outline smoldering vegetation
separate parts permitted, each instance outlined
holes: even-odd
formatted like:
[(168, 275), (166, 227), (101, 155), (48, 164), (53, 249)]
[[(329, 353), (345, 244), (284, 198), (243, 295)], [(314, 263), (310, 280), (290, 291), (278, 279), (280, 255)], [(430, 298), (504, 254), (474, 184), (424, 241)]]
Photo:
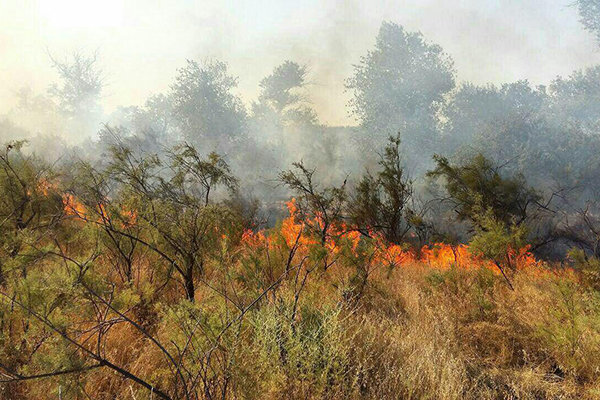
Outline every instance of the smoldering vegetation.
[[(347, 107), (357, 126), (327, 126), (311, 102), (311, 66), (285, 59), (258, 83), (260, 94), (248, 105), (236, 93), (238, 81), (223, 60), (183, 60), (168, 90), (150, 96), (143, 105), (123, 106), (108, 114), (101, 108), (106, 76), (100, 53), (77, 52), (65, 57), (49, 56), (58, 78), (43, 94), (24, 89), (15, 94), (19, 103), (0, 117), (0, 265), (0, 397), (10, 399), (49, 398), (157, 398), (170, 399), (289, 398), (593, 399), (600, 393), (600, 133), (600, 66), (589, 67), (536, 87), (526, 80), (496, 85), (459, 82), (452, 57), (439, 45), (390, 21), (382, 23), (373, 48), (363, 55), (344, 84), (351, 97)], [(583, 26), (600, 39), (600, 7), (595, 0), (576, 2)]]

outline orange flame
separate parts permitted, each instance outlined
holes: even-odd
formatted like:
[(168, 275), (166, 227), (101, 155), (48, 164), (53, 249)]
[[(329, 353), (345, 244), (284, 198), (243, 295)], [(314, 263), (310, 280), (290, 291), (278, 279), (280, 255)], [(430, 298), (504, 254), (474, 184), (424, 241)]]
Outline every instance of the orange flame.
[[(80, 202), (76, 197), (68, 193), (62, 195), (63, 205), (66, 215), (73, 216), (85, 221), (89, 219), (88, 211), (83, 203)], [(121, 207), (120, 214), (122, 218), (121, 225), (125, 228), (127, 228), (135, 226), (137, 222), (137, 212), (134, 210), (129, 210)], [(97, 222), (102, 223), (107, 221), (110, 217), (105, 205), (103, 204), (97, 204), (96, 209), (98, 216)]]
[[(386, 264), (396, 266), (418, 263), (423, 263), (433, 268), (445, 270), (453, 267), (465, 269), (477, 269), (483, 267), (491, 269), (498, 273), (492, 261), (474, 255), (466, 244), (454, 245), (439, 243), (424, 246), (418, 253), (414, 251), (405, 249), (399, 245), (387, 243), (380, 234), (370, 232), (371, 241), (375, 249), (374, 257), (370, 260), (374, 264)], [(295, 199), (291, 199), (286, 205), (290, 215), (282, 221), (280, 232), (289, 248), (297, 242), (300, 250), (320, 242), (305, 228), (308, 223), (317, 228), (322, 228), (322, 222), (317, 215), (313, 220), (303, 222), (298, 216), (299, 211)], [(335, 254), (339, 253), (343, 246), (348, 246), (354, 255), (357, 255), (357, 249), (359, 245), (365, 238), (360, 232), (350, 230), (343, 222), (330, 227), (326, 233), (325, 249)], [(509, 255), (511, 263), (521, 270), (525, 269), (539, 271), (540, 275), (547, 270), (542, 262), (536, 260), (528, 246), (516, 251), (511, 251)], [(242, 235), (242, 242), (250, 246), (255, 247), (270, 240), (262, 231), (257, 232), (247, 231)]]
[(67, 193), (62, 195), (64, 208), (66, 214), (80, 218), (86, 220), (86, 210), (84, 205), (80, 202), (71, 194)]
[[(358, 256), (359, 245), (365, 241), (373, 250), (373, 256), (367, 261), (373, 265), (389, 265), (393, 267), (421, 263), (433, 268), (444, 270), (452, 268), (470, 269), (487, 268), (499, 273), (492, 262), (472, 254), (467, 245), (452, 245), (444, 243), (437, 243), (424, 246), (418, 252), (404, 248), (400, 245), (387, 243), (382, 236), (374, 232), (369, 232), (370, 240), (359, 232), (351, 229), (343, 223), (331, 225), (325, 233), (325, 249), (332, 254), (338, 254), (344, 249), (351, 250), (346, 254)], [(271, 235), (262, 230), (258, 231), (247, 230), (242, 233), (240, 244), (249, 248), (256, 249), (266, 246), (279, 246), (283, 244), (289, 248), (296, 246), (297, 252), (307, 254), (311, 247), (321, 243), (320, 239), (308, 228), (323, 229), (323, 222), (318, 215), (311, 220), (303, 220), (299, 215), (299, 210), (295, 198), (286, 203), (289, 214), (282, 222), (278, 233), (284, 242), (276, 240), (277, 235)], [(510, 251), (508, 255), (510, 263), (520, 270), (527, 270), (538, 276), (544, 276), (550, 273), (543, 262), (537, 260), (531, 252), (530, 246), (514, 251)], [(86, 207), (71, 194), (64, 194), (63, 201), (66, 213), (87, 221)], [(137, 211), (123, 208), (121, 212), (123, 227), (130, 227), (137, 223)], [(100, 204), (98, 211), (102, 217), (107, 215), (104, 206)], [(226, 240), (224, 233), (221, 239)]]

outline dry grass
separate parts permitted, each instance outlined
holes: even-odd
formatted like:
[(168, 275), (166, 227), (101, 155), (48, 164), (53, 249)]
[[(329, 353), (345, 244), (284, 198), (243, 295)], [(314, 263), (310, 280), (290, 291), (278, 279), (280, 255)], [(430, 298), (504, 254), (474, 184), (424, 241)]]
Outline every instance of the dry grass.
[[(228, 380), (226, 396), (230, 398), (280, 399), (594, 399), (600, 396), (600, 295), (578, 283), (571, 273), (540, 273), (533, 270), (518, 271), (513, 277), (514, 291), (510, 290), (500, 276), (484, 268), (436, 269), (420, 263), (396, 267), (391, 272), (382, 268), (372, 272), (360, 299), (348, 303), (343, 294), (353, 272), (338, 266), (308, 283), (301, 295), (295, 323), (289, 318), (294, 298), (292, 284), (284, 284), (274, 297), (268, 297), (254, 308), (237, 330), (223, 340), (223, 345), (211, 360), (210, 385)], [(58, 387), (70, 390), (67, 398), (84, 398), (83, 391), (98, 399), (147, 399), (147, 391), (101, 368), (78, 376), (22, 383), (17, 390), (5, 385), (4, 398), (57, 399)], [(149, 318), (148, 329), (172, 349), (184, 347), (193, 315), (207, 315), (206, 325), (218, 328), (225, 312), (219, 298), (206, 288), (201, 288), (196, 305), (185, 302), (163, 305), (156, 303), (139, 312), (139, 318)], [(162, 354), (142, 335), (126, 325), (117, 325), (106, 338), (109, 358), (165, 389), (175, 384)], [(207, 342), (198, 334), (191, 347), (204, 349)]]

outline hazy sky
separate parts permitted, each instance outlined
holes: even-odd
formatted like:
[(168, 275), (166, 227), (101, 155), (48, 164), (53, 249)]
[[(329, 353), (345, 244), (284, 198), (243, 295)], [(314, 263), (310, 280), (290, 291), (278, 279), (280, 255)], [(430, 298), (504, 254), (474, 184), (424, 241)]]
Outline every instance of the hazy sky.
[(30, 86), (37, 92), (43, 92), (56, 77), (49, 65), (46, 49), (59, 58), (77, 49), (92, 51), (98, 48), (107, 85), (102, 103), (109, 112), (117, 105), (141, 104), (149, 94), (165, 91), (185, 59), (219, 58), (229, 63), (231, 72), (239, 77), (239, 93), (247, 103), (257, 96), (259, 80), (286, 58), (309, 64), (312, 98), (322, 121), (331, 124), (352, 124), (345, 107), (348, 96), (344, 91), (343, 80), (351, 74), (352, 66), (372, 46), (382, 20), (394, 21), (410, 30), (419, 30), (430, 40), (438, 43), (454, 58), (459, 79), (479, 83), (512, 81), (526, 78), (535, 83), (547, 83), (557, 75), (569, 75), (573, 70), (600, 63), (600, 51), (592, 36), (581, 28), (572, 0), (399, 0), (394, 1), (276, 0), (200, 1), (151, 0), (0, 0), (0, 115), (13, 105), (13, 92), (24, 86)]

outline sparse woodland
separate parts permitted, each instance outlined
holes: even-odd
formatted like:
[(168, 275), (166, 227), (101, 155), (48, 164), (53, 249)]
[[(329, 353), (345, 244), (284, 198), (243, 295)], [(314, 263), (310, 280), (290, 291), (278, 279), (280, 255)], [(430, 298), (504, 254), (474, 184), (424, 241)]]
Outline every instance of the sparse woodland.
[[(360, 126), (335, 128), (322, 125), (308, 98), (309, 67), (287, 60), (260, 82), (261, 94), (248, 108), (233, 92), (237, 82), (222, 61), (188, 62), (179, 71), (169, 92), (152, 96), (143, 107), (124, 107), (105, 117), (98, 102), (103, 80), (95, 58), (77, 52), (70, 60), (51, 59), (61, 80), (44, 95), (21, 94), (21, 109), (0, 122), (4, 143), (0, 149), (0, 399), (46, 399), (600, 399), (600, 165), (600, 65), (540, 87), (521, 81), (500, 86), (457, 83), (452, 59), (437, 45), (393, 23), (383, 22), (373, 50), (364, 56), (345, 85), (354, 96), (348, 107)], [(52, 129), (83, 133), (96, 118), (105, 118), (96, 139), (69, 145), (52, 136)], [(594, 0), (576, 2), (584, 27), (598, 36), (600, 6)], [(49, 135), (29, 135), (18, 115), (48, 122)]]

